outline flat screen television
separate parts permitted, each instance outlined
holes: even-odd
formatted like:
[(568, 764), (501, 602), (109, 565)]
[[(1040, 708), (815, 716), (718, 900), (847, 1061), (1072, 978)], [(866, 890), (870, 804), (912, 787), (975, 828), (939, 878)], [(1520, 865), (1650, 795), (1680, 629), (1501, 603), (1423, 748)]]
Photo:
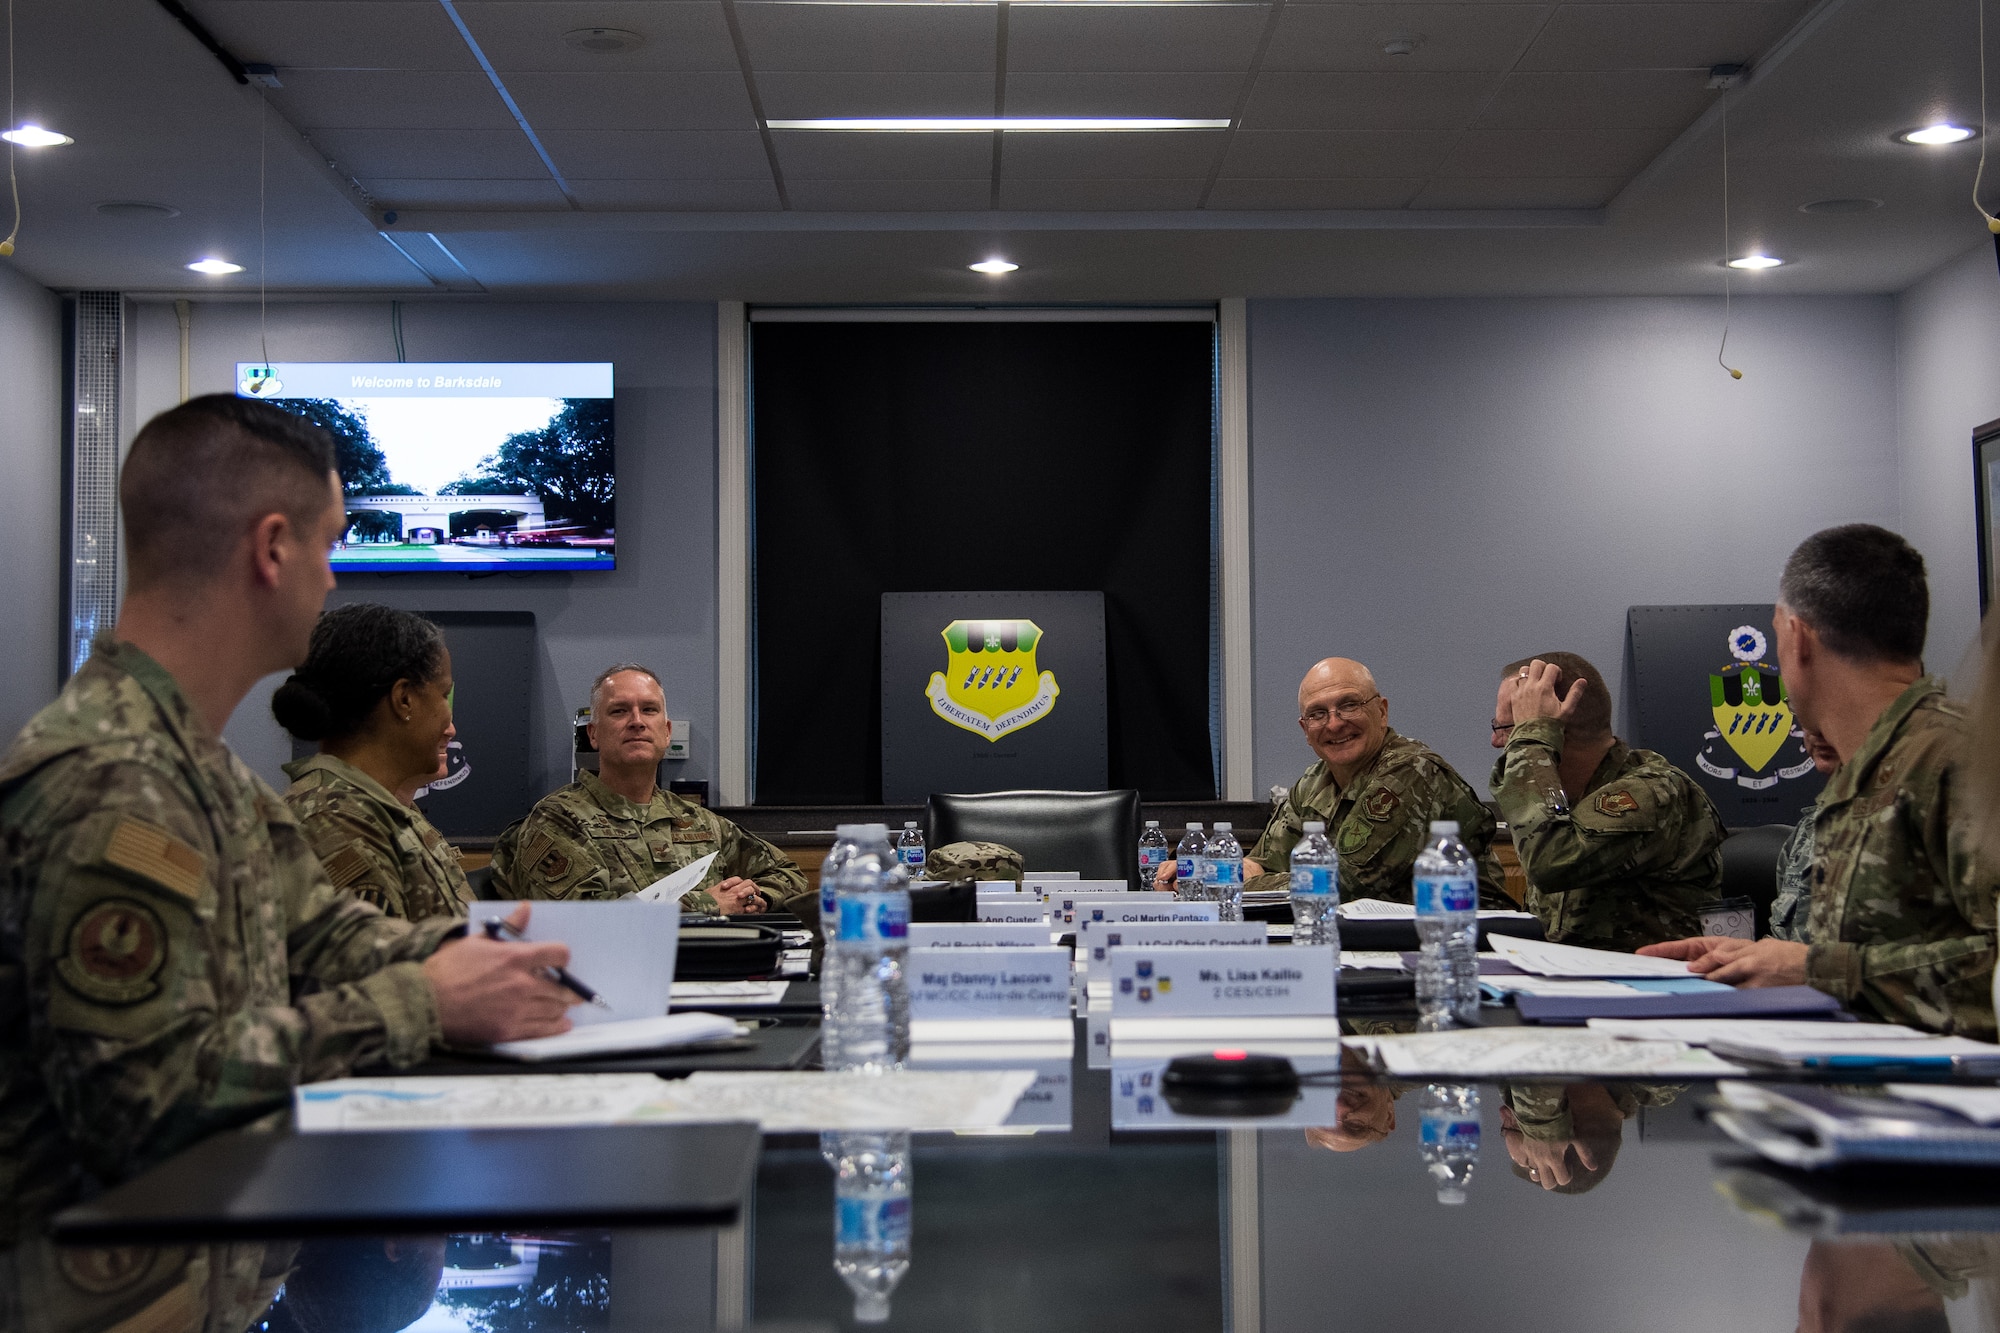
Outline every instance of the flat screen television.
[(345, 572), (465, 572), (615, 569), (615, 501), (613, 365), (602, 363), (238, 363), (237, 392), (294, 412), (327, 429), (335, 439), (350, 523), (333, 554), (333, 568)]

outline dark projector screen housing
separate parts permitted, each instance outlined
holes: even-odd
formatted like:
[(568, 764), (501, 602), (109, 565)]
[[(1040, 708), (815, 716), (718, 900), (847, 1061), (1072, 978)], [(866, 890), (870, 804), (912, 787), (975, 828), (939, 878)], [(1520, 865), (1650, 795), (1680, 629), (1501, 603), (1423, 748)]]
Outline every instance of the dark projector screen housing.
[(343, 572), (509, 572), (615, 569), (615, 481), (613, 365), (602, 363), (238, 363), (237, 392), (295, 413), (323, 427), (335, 438), (349, 524), (332, 555), (333, 569)]

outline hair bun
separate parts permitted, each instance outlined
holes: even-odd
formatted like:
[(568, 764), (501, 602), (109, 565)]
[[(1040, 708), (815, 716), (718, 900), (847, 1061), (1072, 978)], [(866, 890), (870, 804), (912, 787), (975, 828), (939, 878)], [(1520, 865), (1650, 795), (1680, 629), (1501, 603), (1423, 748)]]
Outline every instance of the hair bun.
[(272, 713), (281, 726), (292, 735), (304, 741), (317, 742), (326, 738), (331, 729), (332, 711), (329, 701), (295, 672), (273, 694), (271, 704)]

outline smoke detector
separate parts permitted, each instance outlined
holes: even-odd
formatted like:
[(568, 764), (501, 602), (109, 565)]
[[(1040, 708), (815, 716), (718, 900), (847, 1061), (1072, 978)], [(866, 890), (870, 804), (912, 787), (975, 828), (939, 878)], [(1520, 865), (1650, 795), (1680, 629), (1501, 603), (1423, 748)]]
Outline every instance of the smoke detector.
[(635, 50), (644, 43), (643, 35), (633, 31), (613, 28), (593, 27), (573, 30), (562, 35), (564, 44), (574, 49), (593, 54), (615, 54)]
[(1391, 34), (1380, 38), (1382, 53), (1389, 56), (1407, 56), (1413, 54), (1425, 39), (1421, 35), (1407, 34)]

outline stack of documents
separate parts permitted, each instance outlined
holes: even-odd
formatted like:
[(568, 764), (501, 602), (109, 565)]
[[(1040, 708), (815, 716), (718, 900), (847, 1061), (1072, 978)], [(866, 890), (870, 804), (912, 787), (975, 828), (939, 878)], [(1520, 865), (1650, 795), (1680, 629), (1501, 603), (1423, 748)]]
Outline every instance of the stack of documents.
[(1603, 979), (1608, 978), (1687, 978), (1692, 975), (1686, 963), (1676, 960), (1552, 943), (1545, 941), (1495, 935), (1487, 940), (1493, 950), (1521, 971), (1546, 977)]
[(1761, 1038), (1771, 1040), (1831, 1041), (1849, 1039), (1860, 1041), (1931, 1040), (1934, 1035), (1901, 1025), (1813, 1020), (1591, 1018), (1586, 1025), (1593, 1031), (1621, 1038), (1645, 1040), (1675, 1040), (1706, 1047), (1712, 1038)]
[[(1413, 904), (1392, 902), (1373, 898), (1361, 898), (1340, 903), (1336, 911), (1344, 919), (1393, 919), (1414, 920), (1415, 908)], [(1534, 920), (1533, 914), (1525, 911), (1481, 909), (1476, 913), (1480, 920), (1506, 919)]]
[(1706, 1046), (1715, 1053), (1741, 1063), (1811, 1071), (1841, 1071), (1871, 1077), (1901, 1073), (1940, 1073), (1982, 1078), (2000, 1077), (2000, 1046), (1959, 1037), (1864, 1039), (1844, 1032), (1834, 1039), (1756, 1034), (1723, 1034), (1710, 1036)]
[(1738, 1141), (1779, 1164), (1812, 1169), (1851, 1163), (1877, 1163), (2000, 1166), (2000, 1089), (1892, 1084), (1880, 1092), (1861, 1093), (1808, 1085), (1774, 1086), (1725, 1081), (1718, 1088), (1726, 1108), (1713, 1114), (1713, 1122)]
[(738, 1024), (732, 1018), (703, 1012), (690, 1012), (575, 1027), (555, 1036), (498, 1043), (489, 1048), (493, 1055), (524, 1062), (541, 1062), (584, 1057), (660, 1051), (710, 1045), (735, 1039), (739, 1034)]
[(1710, 1078), (1741, 1073), (1740, 1068), (1683, 1042), (1626, 1040), (1575, 1029), (1485, 1028), (1414, 1034), (1346, 1038), (1344, 1045), (1358, 1052), (1373, 1069), (1402, 1078), (1529, 1078), (1570, 1076), (1596, 1078)]

